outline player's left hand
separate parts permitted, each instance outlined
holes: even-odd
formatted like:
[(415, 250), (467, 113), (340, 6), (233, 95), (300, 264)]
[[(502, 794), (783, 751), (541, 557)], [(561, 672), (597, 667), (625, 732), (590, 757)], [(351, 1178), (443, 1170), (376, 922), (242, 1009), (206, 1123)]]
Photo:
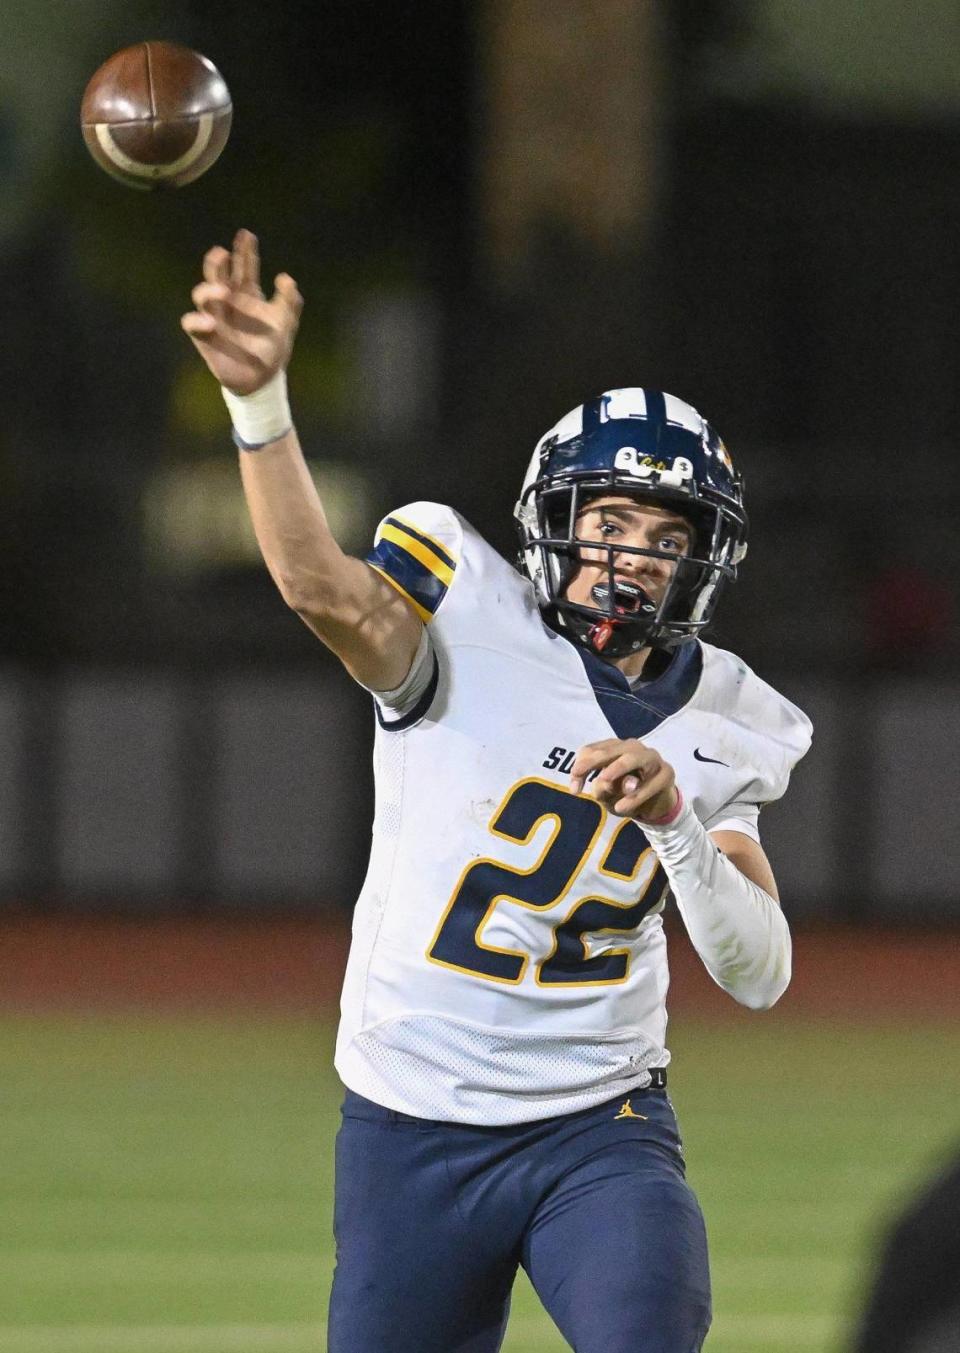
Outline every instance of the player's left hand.
[[(577, 752), (571, 771), (571, 791), (576, 794), (585, 792), (620, 816), (652, 821), (667, 815), (675, 808), (678, 797), (674, 770), (656, 751), (637, 739), (607, 739), (583, 746)], [(587, 778), (595, 771), (600, 771), (591, 781)]]

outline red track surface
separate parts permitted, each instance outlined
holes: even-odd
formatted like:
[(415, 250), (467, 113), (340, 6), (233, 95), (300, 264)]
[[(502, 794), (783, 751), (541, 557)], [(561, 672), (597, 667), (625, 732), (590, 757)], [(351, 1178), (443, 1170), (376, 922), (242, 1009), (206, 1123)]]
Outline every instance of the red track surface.
[[(94, 918), (36, 918), (24, 913), (0, 919), (0, 1006), (9, 1010), (86, 1009), (266, 1010), (328, 1014), (335, 1011), (349, 936), (346, 924), (327, 921), (177, 920), (136, 921)], [(960, 932), (863, 931), (837, 928), (805, 932), (795, 937), (794, 979), (777, 1009), (784, 1015), (895, 1017), (903, 1014), (952, 1020), (960, 1017)], [(752, 1019), (712, 984), (682, 932), (671, 934), (672, 1011)]]

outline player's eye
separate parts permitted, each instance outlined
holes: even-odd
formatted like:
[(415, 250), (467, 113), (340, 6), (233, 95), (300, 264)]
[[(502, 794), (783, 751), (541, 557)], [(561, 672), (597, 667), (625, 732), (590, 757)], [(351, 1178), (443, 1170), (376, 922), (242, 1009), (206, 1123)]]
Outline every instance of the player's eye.
[(678, 554), (683, 553), (686, 547), (685, 542), (682, 538), (672, 535), (666, 535), (660, 538), (659, 545), (659, 549), (665, 552), (677, 553)]
[(621, 529), (618, 524), (610, 520), (603, 520), (599, 525), (599, 533), (601, 536), (608, 537), (621, 533)]

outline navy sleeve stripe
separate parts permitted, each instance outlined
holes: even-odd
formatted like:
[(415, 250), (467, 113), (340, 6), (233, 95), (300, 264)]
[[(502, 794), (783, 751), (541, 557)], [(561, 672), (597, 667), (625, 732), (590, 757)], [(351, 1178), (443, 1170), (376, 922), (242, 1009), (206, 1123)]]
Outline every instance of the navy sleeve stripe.
[(382, 537), (367, 557), (367, 561), (383, 571), (420, 607), (432, 616), (447, 591), (447, 585), (431, 571), (400, 546)]
[(436, 694), (439, 678), (439, 661), (435, 651), (433, 657), (433, 671), (428, 685), (417, 702), (406, 714), (395, 720), (385, 719), (379, 703), (375, 703), (376, 716), (381, 727), (386, 731), (399, 732), (411, 727), (426, 715)]

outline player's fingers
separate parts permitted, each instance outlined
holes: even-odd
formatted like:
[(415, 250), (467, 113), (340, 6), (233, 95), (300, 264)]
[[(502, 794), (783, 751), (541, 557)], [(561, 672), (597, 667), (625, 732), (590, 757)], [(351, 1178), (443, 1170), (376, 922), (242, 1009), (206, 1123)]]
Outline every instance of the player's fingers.
[(577, 750), (574, 759), (574, 768), (588, 764), (592, 766), (602, 762), (604, 758), (611, 754), (615, 754), (623, 747), (623, 739), (611, 738), (584, 745)]
[(662, 760), (658, 753), (637, 743), (633, 743), (604, 765), (594, 780), (594, 784), (602, 784), (618, 780), (629, 773), (633, 773), (639, 780), (648, 779), (661, 766)]
[(231, 258), (231, 283), (234, 289), (259, 294), (259, 261), (256, 237), (248, 230), (242, 229), (236, 233)]
[(213, 315), (227, 327), (232, 327), (240, 332), (263, 334), (275, 332), (278, 328), (276, 311), (262, 297), (221, 284), (203, 282), (194, 287), (191, 296), (196, 310)]
[(648, 782), (644, 782), (638, 785), (633, 777), (625, 776), (621, 786), (622, 792), (613, 803), (613, 811), (618, 815), (628, 817), (642, 816), (645, 812), (649, 817), (649, 805), (660, 796), (671, 790), (676, 791), (673, 773), (669, 767), (664, 766), (662, 770)]
[(582, 792), (586, 795), (592, 797), (598, 802), (604, 804), (612, 804), (614, 798), (619, 797), (621, 793), (619, 780), (609, 780), (603, 781), (595, 777), (586, 784)]
[(196, 285), (190, 295), (196, 310), (208, 310), (212, 313), (221, 313), (223, 305), (230, 300), (231, 294), (229, 286), (219, 283), (202, 282)]
[(275, 290), (272, 300), (273, 304), (282, 303), (297, 319), (302, 312), (304, 301), (295, 281), (289, 274), (281, 273), (275, 279)]
[(260, 292), (260, 265), (259, 244), (258, 237), (252, 232), (245, 230), (248, 280), (251, 287)]
[(193, 337), (204, 337), (213, 333), (216, 329), (218, 321), (213, 315), (203, 313), (194, 312), (185, 313), (180, 320), (181, 326), (186, 333)]
[(240, 229), (235, 235), (230, 256), (230, 281), (232, 289), (240, 289), (246, 285), (246, 263), (244, 237), (244, 232)]
[(601, 785), (594, 781), (585, 788), (584, 793), (600, 804), (607, 807), (612, 807), (615, 801), (621, 797), (623, 792), (619, 781), (611, 782)]
[[(219, 313), (224, 328), (238, 335), (255, 335), (272, 338), (275, 343), (284, 344), (286, 326), (273, 306), (262, 298), (245, 291), (230, 291), (229, 300)], [(212, 313), (219, 312), (215, 305)]]
[(623, 750), (624, 742), (620, 739), (608, 739), (581, 747), (576, 753), (571, 770), (571, 789), (573, 793), (580, 793), (587, 776), (614, 759)]
[(260, 321), (265, 327), (278, 328), (276, 308), (273, 303), (266, 300), (259, 294), (253, 294), (249, 291), (231, 291), (229, 301), (231, 309), (237, 313), (250, 319)]
[(215, 246), (204, 254), (203, 265), (203, 274), (205, 282), (229, 285), (230, 279), (230, 254), (223, 246)]
[(613, 804), (625, 795), (638, 797), (641, 801), (656, 794), (658, 785), (662, 787), (664, 773), (668, 782), (672, 772), (669, 768), (662, 768), (653, 773), (644, 774), (634, 769), (618, 775), (604, 778), (598, 777), (591, 781), (585, 792), (607, 804)]

